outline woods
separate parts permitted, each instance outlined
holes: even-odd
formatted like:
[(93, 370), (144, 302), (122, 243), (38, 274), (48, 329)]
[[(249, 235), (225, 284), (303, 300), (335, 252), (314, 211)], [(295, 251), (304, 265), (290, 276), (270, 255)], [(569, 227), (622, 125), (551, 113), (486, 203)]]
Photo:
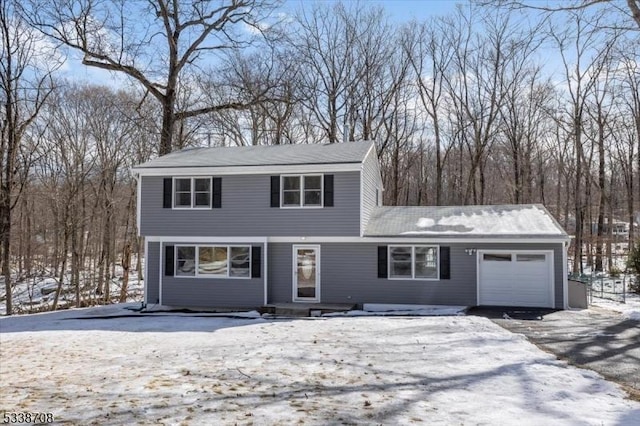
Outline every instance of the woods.
[[(2, 268), (6, 314), (16, 312), (11, 298), (15, 285), (42, 277), (53, 277), (57, 285), (47, 308), (77, 306), (126, 300), (128, 278), (144, 279), (140, 260), (145, 244), (136, 234), (136, 181), (129, 171), (133, 165), (184, 147), (303, 143), (339, 143), (352, 140), (375, 140), (383, 174), (385, 205), (435, 205), (543, 203), (574, 238), (570, 254), (599, 270), (611, 270), (615, 222), (629, 222), (629, 241), (637, 241), (640, 204), (640, 32), (631, 13), (609, 13), (609, 2), (557, 11), (538, 10), (520, 2), (465, 2), (450, 13), (423, 21), (397, 22), (386, 11), (365, 2), (317, 2), (295, 11), (268, 0), (234, 0), (211, 2), (153, 0), (137, 2), (69, 0), (19, 2), (0, 0), (1, 59), (0, 84), (2, 151), (0, 214), (2, 221)], [(111, 71), (120, 83), (76, 81), (63, 71), (77, 54), (85, 66)], [(580, 272), (582, 262), (572, 262), (573, 272)], [(112, 295), (114, 279), (121, 292)]]

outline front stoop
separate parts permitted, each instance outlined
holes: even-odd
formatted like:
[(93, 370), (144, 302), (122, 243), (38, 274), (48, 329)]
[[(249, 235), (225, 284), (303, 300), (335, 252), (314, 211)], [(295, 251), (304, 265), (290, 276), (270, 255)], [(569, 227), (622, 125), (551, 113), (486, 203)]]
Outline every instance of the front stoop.
[(336, 304), (302, 303), (277, 303), (264, 305), (260, 310), (261, 313), (266, 313), (278, 316), (301, 317), (320, 316), (325, 313), (346, 312), (356, 308), (356, 304)]

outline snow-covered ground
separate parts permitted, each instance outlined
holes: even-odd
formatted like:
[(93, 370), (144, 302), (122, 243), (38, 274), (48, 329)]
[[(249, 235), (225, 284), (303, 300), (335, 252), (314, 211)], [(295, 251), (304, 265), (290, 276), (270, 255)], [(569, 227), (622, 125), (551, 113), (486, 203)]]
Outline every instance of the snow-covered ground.
[(622, 303), (606, 299), (597, 298), (595, 293), (591, 304), (597, 306), (619, 312), (625, 318), (632, 319), (640, 321), (640, 295), (633, 293), (627, 293), (625, 303)]
[[(58, 286), (58, 280), (50, 276), (45, 277), (34, 277), (14, 283), (12, 293), (13, 304), (15, 313), (28, 313), (49, 310), (52, 305), (55, 293)], [(144, 281), (138, 280), (135, 271), (130, 275), (127, 287), (127, 301), (142, 301), (144, 288)], [(75, 290), (69, 286), (70, 277), (66, 275), (58, 305), (61, 308), (75, 305)], [(122, 285), (122, 269), (118, 267), (117, 276), (110, 281), (110, 293), (113, 299), (118, 300)], [(82, 290), (84, 301), (95, 300), (99, 298), (94, 292), (94, 285)], [(6, 313), (4, 280), (0, 284), (0, 316)]]
[[(52, 411), (57, 421), (73, 424), (314, 424), (399, 424), (640, 425), (640, 403), (626, 399), (619, 387), (591, 371), (574, 368), (535, 347), (522, 336), (508, 332), (485, 318), (459, 316), (437, 317), (409, 317), (314, 318), (289, 320), (235, 319), (206, 316), (163, 314), (144, 316), (113, 306), (0, 319), (0, 411)], [(116, 317), (126, 312), (134, 316)]]

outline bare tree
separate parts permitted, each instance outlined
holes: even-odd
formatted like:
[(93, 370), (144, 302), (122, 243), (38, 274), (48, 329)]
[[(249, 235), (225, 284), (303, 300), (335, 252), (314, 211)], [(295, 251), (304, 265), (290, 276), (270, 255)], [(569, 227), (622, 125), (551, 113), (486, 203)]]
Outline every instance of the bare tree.
[[(625, 6), (621, 0), (576, 0), (560, 2), (554, 6), (547, 4), (540, 4), (540, 2), (530, 1), (499, 0), (498, 2), (515, 9), (528, 9), (541, 11), (549, 13), (583, 11), (581, 10), (600, 8), (600, 13), (604, 15), (609, 15), (614, 17), (621, 16), (625, 19), (632, 19), (640, 30), (640, 0), (624, 0)], [(614, 24), (605, 23), (602, 27), (609, 27), (612, 25), (621, 25), (613, 23)], [(487, 5), (492, 3), (484, 0), (480, 2)]]
[(567, 97), (567, 122), (573, 142), (576, 165), (575, 170), (574, 190), (575, 204), (574, 214), (575, 219), (574, 264), (574, 273), (580, 272), (582, 267), (583, 240), (586, 209), (588, 204), (589, 183), (589, 177), (585, 169), (585, 163), (589, 164), (585, 155), (584, 138), (584, 124), (586, 117), (586, 110), (587, 95), (595, 85), (606, 63), (602, 58), (608, 56), (614, 44), (614, 39), (608, 38), (596, 30), (597, 26), (579, 10), (565, 24), (563, 29), (552, 28), (550, 34), (558, 49), (563, 63)]
[(53, 90), (52, 74), (60, 63), (55, 56), (54, 46), (46, 46), (44, 40), (33, 31), (15, 14), (16, 2), (9, 0), (0, 0), (0, 101), (2, 105), (0, 112), (0, 131), (1, 137), (0, 154), (1, 158), (0, 183), (0, 232), (2, 236), (1, 259), (6, 292), (6, 311), (9, 316), (12, 312), (11, 262), (11, 239), (12, 211), (17, 203), (27, 176), (27, 172), (32, 161), (33, 147), (25, 146), (25, 140), (28, 136), (29, 128), (37, 117), (44, 103)]
[(177, 97), (182, 85), (189, 81), (189, 76), (200, 73), (201, 68), (213, 54), (223, 55), (249, 45), (254, 38), (253, 33), (261, 33), (265, 26), (264, 22), (277, 0), (228, 0), (210, 1), (150, 0), (142, 2), (129, 2), (122, 0), (30, 0), (23, 8), (23, 13), (34, 26), (53, 39), (81, 53), (83, 64), (123, 74), (137, 82), (161, 104), (162, 120), (158, 153), (162, 156), (172, 151), (176, 123), (199, 115), (231, 109), (243, 109), (259, 101), (255, 99), (247, 101), (226, 98), (215, 104), (191, 104), (178, 109)]
[(443, 190), (443, 172), (445, 160), (452, 146), (451, 144), (444, 146), (442, 116), (445, 93), (444, 74), (449, 68), (453, 53), (452, 46), (444, 41), (444, 30), (441, 19), (434, 19), (418, 26), (412, 25), (405, 30), (403, 41), (403, 47), (407, 52), (417, 82), (419, 98), (422, 106), (430, 119), (433, 130), (436, 168), (435, 185), (435, 204), (440, 205), (443, 200), (442, 196)]

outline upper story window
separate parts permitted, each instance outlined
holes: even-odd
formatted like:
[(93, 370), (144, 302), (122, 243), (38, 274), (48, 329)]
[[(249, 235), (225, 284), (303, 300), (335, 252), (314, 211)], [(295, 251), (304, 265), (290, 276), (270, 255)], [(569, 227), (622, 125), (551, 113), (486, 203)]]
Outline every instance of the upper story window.
[(173, 188), (174, 188), (173, 200), (174, 204), (173, 205), (174, 208), (211, 208), (212, 190), (211, 177), (205, 178), (174, 178)]
[(285, 175), (281, 176), (282, 181), (281, 186), (281, 207), (323, 207), (323, 175), (318, 174), (316, 175)]

